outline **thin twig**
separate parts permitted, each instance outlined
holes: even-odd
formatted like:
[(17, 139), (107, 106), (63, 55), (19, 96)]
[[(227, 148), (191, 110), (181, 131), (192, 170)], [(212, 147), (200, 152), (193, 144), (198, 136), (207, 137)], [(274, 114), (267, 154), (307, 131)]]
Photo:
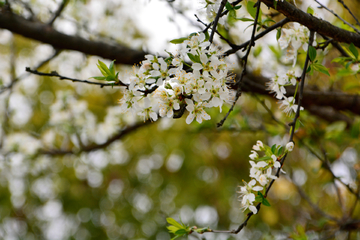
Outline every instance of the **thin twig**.
[[(214, 21), (213, 21), (207, 25), (209, 26), (207, 27), (203, 30), (204, 34), (214, 23)], [(240, 3), (241, 1), (242, 3), (242, 0), (238, 0), (236, 1), (231, 3), (231, 4), (233, 7)], [(225, 15), (230, 11), (226, 10), (225, 11), (221, 13), (220, 17), (224, 16)]]
[(134, 125), (126, 127), (111, 137), (105, 142), (101, 144), (90, 144), (81, 148), (77, 150), (71, 149), (70, 150), (66, 149), (46, 149), (48, 150), (43, 149), (39, 151), (39, 155), (40, 154), (55, 156), (62, 156), (68, 154), (78, 154), (84, 152), (91, 152), (96, 150), (105, 148), (109, 146), (114, 142), (122, 138), (140, 128), (146, 126), (152, 122), (149, 120), (147, 121), (138, 123)]
[(240, 84), (241, 84), (242, 80), (246, 73), (246, 69), (247, 65), (248, 57), (250, 53), (251, 48), (254, 46), (255, 46), (255, 36), (256, 28), (258, 20), (260, 10), (261, 2), (258, 0), (256, 4), (257, 4), (257, 8), (256, 15), (254, 21), (253, 29), (248, 48), (246, 54), (242, 57), (242, 61), (244, 62), (242, 71), (239, 79), (236, 84), (238, 86), (237, 89), (235, 98), (233, 103), (231, 107), (225, 116), (217, 125), (217, 127), (221, 127), (224, 123), (228, 117), (229, 115), (233, 110), (237, 101), (241, 95), (242, 92)]
[(316, 2), (323, 8), (324, 8), (338, 18), (342, 21), (347, 25), (349, 26), (353, 29), (359, 34), (360, 34), (360, 30), (359, 30), (356, 28), (351, 24), (342, 18), (337, 14), (333, 11), (328, 8), (324, 5), (319, 2), (318, 0), (313, 0)]
[[(224, 40), (228, 45), (232, 48), (236, 47), (236, 45), (232, 43), (220, 33), (216, 30), (214, 31), (219, 35), (220, 39)], [(195, 16), (197, 19), (197, 21), (204, 25), (207, 28), (211, 28), (210, 26), (205, 23), (195, 14)]]
[(48, 73), (40, 72), (36, 70), (32, 70), (28, 67), (26, 67), (26, 71), (36, 75), (43, 76), (57, 77), (61, 80), (69, 80), (73, 82), (77, 82), (95, 85), (99, 85), (102, 89), (102, 87), (113, 86), (127, 86), (125, 87), (129, 86), (120, 81), (117, 82), (105, 83), (94, 82), (86, 80), (82, 80), (68, 77), (60, 75), (55, 71), (50, 72), (52, 73)]
[[(28, 76), (31, 73), (23, 73), (18, 77), (13, 80), (10, 84), (1, 88), (0, 89), (0, 94), (6, 91), (7, 90), (11, 89), (14, 85), (22, 79)], [(33, 68), (37, 69), (41, 67), (50, 61), (58, 55), (61, 51), (59, 50), (55, 50), (55, 52), (49, 57), (41, 62), (36, 66)]]
[[(255, 36), (254, 38), (254, 42), (255, 41), (266, 35), (268, 33), (279, 27), (281, 27), (287, 23), (291, 21), (289, 20), (291, 19), (285, 18), (284, 19), (280, 21), (269, 27)], [(224, 53), (224, 56), (229, 56), (229, 55), (234, 53), (238, 51), (239, 50), (244, 49), (250, 44), (250, 40), (246, 42), (233, 48), (229, 50)]]
[(300, 186), (297, 185), (293, 179), (291, 179), (292, 182), (297, 189), (298, 192), (303, 199), (309, 204), (311, 208), (319, 214), (328, 219), (330, 219), (336, 222), (339, 222), (339, 219), (336, 218), (330, 215), (329, 215), (321, 210), (317, 205), (313, 203), (303, 190), (302, 190)]
[(67, 4), (70, 1), (68, 0), (63, 0), (62, 3), (61, 3), (53, 16), (47, 24), (50, 26), (52, 26), (55, 20), (60, 16), (62, 12), (65, 8)]
[(214, 42), (213, 41), (213, 39), (216, 29), (220, 16), (227, 2), (227, 0), (222, 0), (222, 1), (219, 8), (216, 16), (213, 23), (213, 28), (210, 35), (209, 40), (210, 43)]
[(303, 98), (303, 94), (305, 82), (305, 77), (308, 66), (309, 61), (310, 59), (309, 54), (309, 50), (312, 45), (312, 43), (314, 39), (314, 31), (310, 31), (310, 35), (309, 40), (307, 53), (305, 62), (303, 70), (300, 81), (300, 89), (298, 97), (298, 105), (293, 122), (288, 125), (292, 127), (292, 129), (291, 130), (289, 142), (293, 142), (293, 138), (294, 136), (296, 123), (298, 118), (299, 118), (300, 114), (301, 103)]
[[(324, 162), (326, 165), (326, 167), (328, 170), (332, 175), (333, 176), (335, 176), (331, 169), (329, 161), (327, 157), (327, 153), (325, 149), (321, 143), (320, 147), (324, 157)], [(333, 184), (335, 188), (339, 201), (339, 203), (343, 212), (345, 212), (344, 206), (343, 203), (338, 186), (336, 184), (335, 178), (333, 178)]]
[(348, 5), (344, 5), (346, 4), (341, 0), (338, 0), (338, 2), (342, 4), (345, 9), (349, 12), (356, 22), (358, 26), (359, 25), (360, 27), (360, 22), (358, 20), (355, 16), (347, 6)]
[(332, 39), (331, 39), (324, 35), (320, 34), (322, 37), (323, 38), (327, 41), (332, 40), (331, 43), (342, 55), (342, 56), (346, 57), (350, 57), (350, 55), (344, 50), (340, 44)]

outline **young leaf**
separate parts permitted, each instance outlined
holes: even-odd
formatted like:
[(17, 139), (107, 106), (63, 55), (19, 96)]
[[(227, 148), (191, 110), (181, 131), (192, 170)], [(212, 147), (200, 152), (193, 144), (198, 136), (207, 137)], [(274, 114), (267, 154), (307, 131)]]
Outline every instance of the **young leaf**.
[(354, 56), (357, 61), (359, 54), (357, 49), (356, 48), (352, 42), (349, 47), (349, 49)]
[(99, 60), (98, 61), (98, 67), (104, 76), (111, 75), (111, 73), (107, 66), (106, 65), (106, 64)]
[(313, 63), (312, 65), (314, 70), (318, 71), (327, 75), (330, 76), (330, 74), (327, 68), (324, 66), (318, 63)]
[(167, 222), (172, 225), (180, 229), (185, 227), (172, 218), (166, 218)]
[[(257, 8), (255, 5), (255, 7), (253, 6), (257, 3), (249, 1), (247, 4), (247, 10), (251, 16), (255, 19), (256, 15)], [(259, 19), (261, 19), (261, 15), (262, 13), (260, 8), (259, 15)]]
[(103, 76), (97, 76), (95, 77), (90, 77), (95, 79), (98, 80), (104, 80), (107, 78)]
[(183, 38), (179, 38), (171, 40), (170, 39), (170, 43), (176, 44), (180, 44), (184, 42), (184, 41), (188, 39), (187, 37), (181, 37)]
[(244, 18), (246, 17), (242, 18), (238, 18), (238, 20), (246, 22), (252, 22), (255, 20), (248, 18)]
[(264, 197), (263, 196), (262, 203), (264, 205), (270, 207), (271, 206), (267, 199)]
[(180, 229), (176, 231), (175, 234), (178, 235), (183, 235), (187, 233), (186, 229)]
[(310, 15), (314, 15), (314, 10), (309, 6), (307, 9), (307, 13), (312, 14)]
[(170, 232), (175, 234), (179, 229), (180, 228), (170, 225), (172, 226), (167, 226), (167, 228)]
[(276, 152), (277, 147), (275, 143), (271, 148), (271, 152), (275, 154)]
[(200, 58), (198, 55), (194, 55), (190, 53), (187, 53), (187, 54), (191, 61), (197, 63), (201, 63)]
[(239, 10), (242, 6), (243, 5), (239, 5), (234, 7), (235, 10)]
[(110, 63), (109, 67), (109, 71), (110, 71), (112, 76), (115, 76), (115, 71), (114, 64), (115, 60), (114, 60)]
[(316, 54), (317, 56), (316, 50), (313, 46), (309, 46), (309, 57), (312, 62), (316, 59)]
[(228, 2), (226, 2), (225, 8), (229, 11), (234, 10), (234, 7)]

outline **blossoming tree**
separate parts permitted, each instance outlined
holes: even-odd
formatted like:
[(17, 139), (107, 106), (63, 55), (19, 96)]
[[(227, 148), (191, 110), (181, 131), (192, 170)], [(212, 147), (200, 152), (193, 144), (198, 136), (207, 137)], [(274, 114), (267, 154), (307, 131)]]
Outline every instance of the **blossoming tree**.
[[(198, 29), (169, 41), (178, 49), (155, 54), (136, 49), (134, 38), (140, 38), (132, 18), (125, 19), (123, 24), (110, 24), (119, 16), (126, 16), (127, 9), (140, 3), (109, 2), (64, 2), (46, 5), (50, 12), (42, 10), (46, 3), (21, 1), (4, 1), (0, 14), (0, 28), (4, 28), (4, 49), (12, 49), (1, 88), (2, 105), (1, 132), (1, 167), (2, 199), (0, 236), (5, 239), (133, 239), (138, 238), (165, 239), (183, 237), (213, 239), (320, 239), (356, 239), (360, 237), (359, 199), (360, 195), (359, 155), (360, 117), (359, 83), (356, 78), (359, 71), (360, 24), (355, 10), (360, 4), (354, 1), (302, 1), (268, 0), (248, 1), (206, 0), (201, 2), (201, 11), (186, 10), (186, 5), (180, 1), (167, 1), (168, 7)], [(75, 22), (86, 12), (96, 8), (103, 8), (103, 13), (110, 16), (107, 21), (99, 13), (83, 25)], [(51, 56), (34, 68), (26, 59), (27, 54), (35, 58), (47, 51)], [(130, 39), (119, 41), (115, 30), (128, 34)], [(109, 36), (105, 39), (98, 38), (103, 34), (93, 30), (101, 27)], [(72, 55), (64, 50), (74, 50), (93, 57)], [(76, 34), (66, 33), (70, 25), (75, 27)], [(60, 86), (59, 79), (72, 81)], [(42, 43), (27, 42), (29, 37)]]

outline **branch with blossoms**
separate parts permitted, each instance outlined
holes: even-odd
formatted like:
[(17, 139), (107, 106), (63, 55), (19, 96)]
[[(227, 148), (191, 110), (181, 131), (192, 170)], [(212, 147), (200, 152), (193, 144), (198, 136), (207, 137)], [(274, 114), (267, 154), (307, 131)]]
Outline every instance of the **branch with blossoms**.
[[(301, 106), (305, 82), (305, 76), (308, 71), (308, 64), (315, 61), (312, 44), (314, 40), (314, 32), (310, 31), (307, 42), (307, 53), (302, 73), (300, 78), (295, 80), (295, 82), (300, 81), (300, 84), (297, 104), (295, 104), (296, 91), (291, 101), (287, 100), (287, 104), (282, 103), (285, 113), (290, 114), (293, 112), (295, 113), (293, 120), (290, 124), (289, 140), (285, 147), (278, 145), (269, 146), (260, 141), (258, 141), (249, 155), (251, 168), (249, 177), (252, 179), (248, 182), (243, 181), (245, 186), (240, 187), (239, 196), (243, 211), (249, 209), (250, 211), (245, 220), (237, 229), (231, 230), (213, 230), (209, 228), (199, 228), (195, 227), (191, 228), (185, 228), (185, 226), (180, 224), (184, 229), (180, 232), (183, 234), (189, 234), (193, 232), (195, 228), (198, 233), (208, 232), (219, 233), (226, 233), (237, 234), (246, 226), (251, 217), (259, 212), (261, 205), (270, 206), (267, 195), (276, 179), (279, 178), (283, 166), (288, 153), (294, 149), (294, 136), (296, 124), (300, 115), (300, 111), (304, 109)], [(274, 78), (272, 90), (278, 95), (282, 94), (281, 87), (274, 88), (278, 83), (278, 78)], [(176, 231), (171, 231), (175, 227), (171, 218), (169, 230), (173, 233), (177, 236), (181, 229), (176, 227)], [(293, 74), (287, 74), (283, 77), (289, 84), (294, 79)], [(259, 156), (259, 152), (265, 152), (262, 157)], [(290, 38), (288, 44), (292, 43)], [(302, 32), (306, 32), (304, 29)]]
[[(281, 36), (278, 40), (281, 49), (287, 51), (286, 60), (292, 63), (292, 68), (278, 72), (267, 85), (268, 89), (279, 101), (280, 107), (286, 115), (296, 115), (290, 124), (289, 141), (285, 146), (275, 145), (269, 146), (260, 141), (254, 145), (250, 155), (250, 182), (245, 182), (238, 192), (243, 211), (249, 210), (246, 220), (235, 230), (227, 231), (213, 230), (206, 228), (188, 227), (168, 218), (169, 225), (168, 229), (177, 236), (193, 233), (216, 232), (238, 233), (244, 228), (251, 217), (259, 212), (261, 205), (270, 206), (267, 196), (274, 182), (279, 176), (288, 153), (292, 151), (294, 147), (293, 137), (303, 103), (305, 75), (318, 71), (325, 74), (329, 74), (326, 68), (316, 61), (316, 49), (311, 45), (315, 38), (314, 32), (296, 22), (289, 24), (287, 28), (283, 26), (291, 20), (290, 16), (268, 28), (264, 31), (256, 35), (258, 21), (261, 20), (260, 13), (261, 3), (266, 1), (257, 1), (251, 37), (249, 41), (235, 47), (230, 45), (232, 49), (224, 53), (212, 44), (218, 23), (223, 25), (221, 17), (225, 15), (227, 11), (233, 14), (236, 8), (226, 0), (217, 1), (209, 0), (206, 5), (207, 13), (214, 15), (214, 20), (209, 24), (204, 24), (207, 28), (199, 33), (192, 33), (189, 37), (171, 40), (175, 44), (182, 44), (186, 47), (177, 54), (168, 52), (169, 57), (162, 57), (148, 54), (138, 68), (134, 67), (133, 72), (125, 79), (120, 81), (114, 67), (114, 61), (108, 66), (99, 61), (98, 67), (103, 76), (93, 77), (98, 80), (109, 81), (105, 84), (67, 78), (56, 73), (44, 74), (32, 71), (38, 75), (54, 76), (65, 79), (104, 86), (116, 85), (122, 86), (123, 96), (120, 100), (121, 113), (130, 113), (140, 116), (145, 122), (158, 121), (158, 116), (172, 118), (181, 117), (187, 111), (186, 123), (190, 124), (195, 120), (199, 123), (212, 117), (205, 111), (210, 108), (217, 107), (222, 111), (222, 106), (227, 103), (231, 104), (231, 108), (218, 126), (222, 125), (234, 107), (242, 92), (242, 85), (246, 70), (249, 54), (257, 39), (280, 27)], [(243, 63), (243, 69), (236, 83), (235, 91), (231, 89), (229, 67), (226, 61), (226, 56), (241, 49), (247, 49), (246, 53), (241, 59)], [(295, 68), (298, 52), (307, 51), (306, 58), (302, 73)], [(272, 1), (278, 4), (280, 10), (287, 7), (287, 3)], [(290, 86), (295, 89), (292, 94), (286, 88)], [(211, 29), (210, 37), (206, 30)], [(224, 7), (228, 9), (223, 12)]]

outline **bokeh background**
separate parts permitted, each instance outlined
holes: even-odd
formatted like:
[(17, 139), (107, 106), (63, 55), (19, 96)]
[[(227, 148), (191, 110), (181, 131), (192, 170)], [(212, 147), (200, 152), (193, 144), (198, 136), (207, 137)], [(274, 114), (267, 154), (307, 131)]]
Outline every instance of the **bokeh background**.
[[(290, 122), (291, 118), (281, 112), (276, 101), (270, 97), (244, 93), (224, 126), (217, 129), (216, 124), (223, 118), (230, 106), (224, 106), (221, 114), (216, 108), (209, 111), (212, 119), (201, 124), (195, 123), (187, 125), (184, 119), (162, 119), (154, 123), (144, 123), (120, 112), (118, 101), (122, 95), (120, 88), (100, 87), (86, 84), (33, 75), (25, 72), (25, 67), (34, 68), (47, 59), (38, 70), (44, 72), (56, 71), (62, 75), (85, 80), (100, 74), (96, 66), (98, 58), (108, 64), (110, 60), (66, 50), (58, 52), (49, 45), (0, 29), (0, 239), (54, 240), (71, 239), (152, 239), (163, 240), (172, 238), (166, 228), (166, 217), (172, 217), (186, 224), (225, 230), (237, 228), (247, 216), (241, 209), (237, 191), (243, 180), (249, 181), (249, 153), (258, 139), (269, 145), (288, 143), (287, 130), (275, 121), (263, 105), (267, 106), (279, 121)], [(286, 174), (276, 181), (268, 197), (271, 207), (262, 207), (260, 212), (250, 220), (247, 227), (237, 235), (207, 233), (203, 235), (191, 235), (188, 239), (298, 239), (306, 233), (308, 239), (318, 239), (322, 233), (332, 230), (332, 222), (308, 204), (307, 198), (324, 212), (335, 217), (342, 217), (354, 206), (352, 217), (360, 216), (359, 205), (353, 205), (357, 200), (342, 184), (338, 183), (313, 152), (327, 159), (332, 172), (344, 182), (355, 189), (359, 188), (359, 134), (360, 118), (350, 113), (345, 113), (351, 120), (351, 126), (346, 121), (328, 122), (305, 111), (302, 117), (295, 150), (289, 155), (284, 168)], [(70, 0), (54, 24), (54, 28), (63, 33), (113, 44), (122, 44), (131, 48), (164, 55), (164, 49), (174, 51), (181, 46), (170, 45), (169, 40), (185, 36), (201, 29), (201, 24), (197, 23), (194, 13), (206, 21), (203, 1), (176, 1), (142, 0), (122, 1)], [(263, 39), (250, 57), (249, 70), (253, 73), (271, 77), (283, 65), (274, 33)], [(13, 12), (27, 18), (36, 16), (37, 21), (47, 22), (62, 2), (53, 0), (10, 1)], [(335, 75), (328, 77), (319, 73), (311, 78), (313, 88), (328, 89), (332, 88), (358, 94), (360, 90), (357, 77)], [(248, 40), (251, 28), (244, 30), (250, 23), (238, 21), (222, 31), (238, 43)], [(351, 234), (339, 230), (333, 237), (337, 239), (356, 239), (360, 237), (356, 231)], [(133, 66), (116, 65), (121, 79), (125, 79)], [(338, 66), (322, 56), (324, 62), (335, 74)], [(305, 10), (310, 4), (318, 11), (311, 0), (296, 3)], [(249, 17), (245, 6), (238, 11), (238, 17)], [(319, 15), (331, 21), (337, 21), (328, 13), (319, 11)], [(236, 73), (239, 68), (235, 56), (229, 59)], [(343, 9), (334, 1), (326, 1), (332, 9)], [(346, 1), (354, 9), (360, 9), (359, 1)], [(329, 49), (327, 55), (335, 56), (335, 50)], [(121, 135), (118, 134), (130, 127), (135, 128)], [(304, 54), (299, 56), (299, 62), (304, 58)], [(119, 136), (113, 141), (108, 141), (114, 136)], [(224, 43), (216, 39), (219, 46)]]

